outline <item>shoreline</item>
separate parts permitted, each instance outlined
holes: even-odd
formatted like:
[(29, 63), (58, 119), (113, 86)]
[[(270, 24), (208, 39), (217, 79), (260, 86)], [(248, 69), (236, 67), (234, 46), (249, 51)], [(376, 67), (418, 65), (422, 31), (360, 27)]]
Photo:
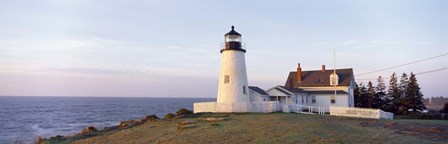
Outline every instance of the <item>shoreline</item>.
[(116, 125), (108, 127), (104, 127), (101, 129), (96, 128), (98, 127), (93, 126), (89, 126), (83, 129), (78, 133), (76, 133), (69, 135), (58, 135), (45, 138), (39, 136), (35, 139), (35, 143), (44, 143), (50, 141), (54, 141), (58, 142), (65, 141), (71, 141), (74, 139), (83, 139), (95, 136), (97, 136), (102, 133), (119, 131), (122, 130), (128, 129), (133, 127), (141, 125), (147, 122), (164, 121), (169, 121), (181, 118), (192, 117), (197, 116), (192, 111), (185, 108), (181, 108), (176, 112), (176, 116), (172, 113), (167, 113), (163, 119), (159, 118), (156, 114), (146, 115), (144, 118), (135, 120), (135, 119), (120, 121), (118, 125)]
[[(216, 141), (220, 138), (228, 136), (229, 140), (224, 140), (224, 143), (243, 143), (252, 142), (256, 143), (263, 142), (273, 143), (306, 142), (318, 143), (361, 142), (359, 138), (363, 138), (366, 141), (385, 143), (435, 143), (448, 142), (448, 121), (444, 120), (421, 120), (409, 119), (385, 120), (365, 119), (341, 117), (321, 115), (309, 115), (289, 113), (269, 113), (265, 114), (259, 113), (201, 113), (197, 114), (191, 114), (179, 115), (169, 118), (145, 117), (145, 119), (124, 121), (119, 125), (107, 129), (97, 130), (96, 128), (88, 127), (76, 135), (70, 136), (62, 136), (45, 139), (40, 142), (47, 143), (99, 143), (103, 142), (114, 143), (132, 142), (133, 143), (206, 143)], [(287, 136), (282, 139), (279, 139), (274, 136), (280, 137)], [(329, 135), (326, 137), (321, 137), (325, 135)]]

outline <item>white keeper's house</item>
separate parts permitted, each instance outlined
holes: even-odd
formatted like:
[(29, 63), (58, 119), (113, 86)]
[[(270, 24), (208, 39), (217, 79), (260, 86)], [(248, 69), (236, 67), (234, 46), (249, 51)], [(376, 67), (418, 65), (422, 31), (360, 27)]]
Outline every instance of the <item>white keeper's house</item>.
[(263, 97), (265, 101), (277, 101), (282, 105), (288, 105), (293, 110), (297, 109), (296, 105), (319, 107), (324, 108), (325, 112), (329, 112), (330, 106), (347, 107), (354, 107), (354, 97), (355, 81), (353, 73), (353, 69), (349, 68), (345, 69), (336, 69), (336, 75), (334, 75), (335, 69), (326, 69), (324, 64), (321, 70), (311, 70), (303, 71), (299, 63), (296, 71), (291, 71), (286, 79), (285, 86), (275, 86), (265, 91), (265, 92), (269, 98), (265, 99), (266, 95), (261, 95), (263, 91), (257, 90), (252, 90), (255, 89), (251, 87), (251, 99), (256, 100), (260, 100), (262, 99), (257, 97)]

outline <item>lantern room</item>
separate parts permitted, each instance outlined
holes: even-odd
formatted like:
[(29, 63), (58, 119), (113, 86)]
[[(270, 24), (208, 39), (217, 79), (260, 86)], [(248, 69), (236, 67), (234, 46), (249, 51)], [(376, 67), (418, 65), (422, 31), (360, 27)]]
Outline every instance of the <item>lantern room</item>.
[(241, 34), (240, 34), (234, 30), (234, 26), (232, 26), (230, 31), (229, 32), (225, 34), (225, 42), (224, 46), (221, 46), (221, 53), (226, 50), (234, 50), (246, 52), (246, 51), (242, 45), (242, 43)]
[(241, 42), (241, 34), (240, 34), (234, 30), (234, 26), (232, 26), (231, 29), (231, 31), (225, 34), (225, 42)]

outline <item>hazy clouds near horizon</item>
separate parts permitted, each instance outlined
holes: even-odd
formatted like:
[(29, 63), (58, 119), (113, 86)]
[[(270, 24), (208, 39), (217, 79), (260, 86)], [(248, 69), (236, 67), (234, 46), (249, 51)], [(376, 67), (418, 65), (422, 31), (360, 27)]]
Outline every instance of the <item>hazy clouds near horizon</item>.
[[(223, 35), (230, 30), (230, 25), (235, 25), (237, 31), (241, 33), (247, 46), (246, 57), (249, 83), (266, 89), (276, 85), (283, 85), (289, 71), (295, 70), (297, 63), (301, 63), (303, 70), (311, 70), (320, 69), (322, 64), (326, 64), (328, 68), (333, 68), (333, 49), (336, 49), (337, 68), (354, 68), (355, 75), (448, 53), (448, 13), (446, 1), (403, 1), (297, 1), (282, 2), (260, 1), (155, 1), (147, 0), (127, 1), (85, 0), (59, 1), (49, 0), (29, 1), (4, 1), (0, 7), (0, 95), (55, 96), (137, 96), (160, 97), (215, 97), (216, 93), (220, 60), (219, 46), (224, 40)], [(369, 81), (364, 79), (374, 79), (380, 75), (387, 78), (394, 72), (400, 73), (420, 73), (448, 67), (448, 55), (402, 67), (356, 77), (358, 83)], [(442, 70), (416, 76), (425, 96), (447, 96), (448, 70)]]

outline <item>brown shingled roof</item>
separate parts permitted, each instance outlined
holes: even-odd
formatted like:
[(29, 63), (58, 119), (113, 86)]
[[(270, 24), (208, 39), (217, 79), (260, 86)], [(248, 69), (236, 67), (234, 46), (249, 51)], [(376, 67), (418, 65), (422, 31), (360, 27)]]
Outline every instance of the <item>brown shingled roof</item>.
[[(309, 94), (334, 94), (334, 91), (305, 91)], [(337, 90), (336, 93), (339, 94), (349, 94), (346, 92), (341, 90)]]
[(259, 94), (264, 95), (268, 95), (264, 90), (258, 87), (254, 86), (249, 86), (249, 89), (253, 90), (253, 91), (258, 93)]
[[(296, 71), (290, 72), (286, 81), (285, 86), (286, 87), (292, 88), (305, 87), (322, 87), (331, 86), (330, 83), (330, 76), (333, 72), (333, 69), (326, 69), (324, 73), (322, 70), (302, 71), (302, 81), (299, 85), (297, 82), (297, 76), (296, 78), (297, 73)], [(352, 68), (349, 68), (345, 69), (336, 69), (336, 73), (338, 74), (339, 78), (339, 85), (337, 86), (349, 86), (354, 76), (353, 75), (353, 70)]]
[(295, 88), (291, 88), (283, 86), (278, 86), (292, 93), (305, 93), (305, 91), (301, 90), (303, 89)]

